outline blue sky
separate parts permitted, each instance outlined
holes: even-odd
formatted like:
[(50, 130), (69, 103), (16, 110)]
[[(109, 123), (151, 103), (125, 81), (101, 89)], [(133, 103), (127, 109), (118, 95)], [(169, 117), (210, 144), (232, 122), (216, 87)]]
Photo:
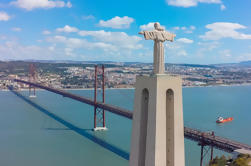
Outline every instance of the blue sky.
[(153, 41), (145, 41), (142, 36), (138, 35), (139, 31), (153, 29), (153, 22), (159, 22), (168, 31), (176, 34), (175, 42), (165, 42), (165, 61), (172, 63), (191, 63), (206, 64), (235, 62), (251, 60), (251, 0), (159, 0), (137, 1), (133, 0), (121, 1), (115, 0), (105, 1), (82, 0), (0, 0), (0, 60), (23, 60), (28, 59), (51, 60), (77, 60), (81, 61), (92, 60), (125, 61), (152, 62), (153, 46)]

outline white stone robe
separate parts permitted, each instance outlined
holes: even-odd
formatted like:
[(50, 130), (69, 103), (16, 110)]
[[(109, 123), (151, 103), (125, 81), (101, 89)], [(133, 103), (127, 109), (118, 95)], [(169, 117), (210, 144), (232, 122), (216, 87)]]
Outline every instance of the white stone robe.
[(153, 65), (154, 70), (154, 74), (164, 74), (165, 69), (164, 62), (164, 46), (163, 42), (168, 41), (174, 41), (175, 34), (170, 33), (166, 31), (163, 31), (156, 30), (152, 31), (144, 31), (144, 38), (147, 40), (154, 40), (154, 67)]

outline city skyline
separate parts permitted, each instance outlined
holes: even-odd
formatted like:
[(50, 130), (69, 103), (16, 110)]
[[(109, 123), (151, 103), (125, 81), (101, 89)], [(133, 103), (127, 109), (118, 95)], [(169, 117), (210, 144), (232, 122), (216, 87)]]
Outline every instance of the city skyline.
[(52, 60), (105, 61), (113, 61), (124, 62), (128, 61), (147, 62), (152, 62), (153, 41), (144, 41), (142, 36), (138, 35), (138, 31), (153, 29), (153, 22), (159, 22), (169, 31), (178, 35), (173, 43), (165, 43), (165, 62), (172, 63), (191, 63), (204, 64), (227, 63), (251, 60), (251, 23), (246, 17), (251, 14), (249, 8), (251, 2), (247, 1), (205, 0), (170, 0), (150, 1), (146, 3), (142, 1), (135, 2), (130, 0), (125, 2), (108, 1), (110, 3), (105, 2), (81, 1), (74, 0), (66, 1), (61, 0), (57, 1), (47, 0), (3, 0), (0, 4), (0, 60), (25, 60), (29, 59), (44, 60)]

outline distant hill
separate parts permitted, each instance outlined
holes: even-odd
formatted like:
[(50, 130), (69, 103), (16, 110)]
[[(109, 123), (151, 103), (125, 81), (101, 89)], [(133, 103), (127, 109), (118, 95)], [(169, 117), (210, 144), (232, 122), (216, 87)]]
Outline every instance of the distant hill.
[(241, 61), (243, 62), (235, 63), (230, 63), (222, 64), (218, 64), (215, 66), (222, 67), (251, 67), (251, 61)]
[[(70, 65), (70, 66), (74, 64), (79, 65), (86, 65), (103, 64), (115, 66), (132, 65), (148, 65), (153, 63), (141, 62), (123, 62), (105, 61), (83, 61), (65, 60), (34, 60), (30, 59), (32, 60), (14, 60), (4, 61), (0, 61), (0, 69), (2, 65), (6, 66), (7, 64), (11, 66), (14, 62), (15, 66), (16, 64), (21, 65), (21, 66), (25, 64), (26, 65), (30, 63), (34, 63), (51, 64), (63, 64), (67, 66)], [(174, 63), (165, 63), (166, 67), (174, 65), (177, 66), (193, 67), (208, 68), (227, 67), (235, 67), (233, 66), (240, 67), (251, 67), (251, 60), (249, 61), (243, 61), (239, 63), (230, 63), (212, 64), (205, 65), (201, 64), (192, 64), (180, 63), (182, 64)]]
[[(217, 66), (213, 65), (208, 65), (194, 64), (171, 64), (174, 65), (181, 66), (190, 67), (194, 67), (207, 68), (214, 68)], [(170, 63), (169, 65), (171, 65)]]
[[(45, 61), (0, 61), (0, 72), (4, 72), (7, 74), (23, 74), (28, 73), (29, 67), (29, 66), (32, 62), (35, 66), (37, 70), (41, 70), (44, 72), (57, 73), (55, 74), (63, 73), (66, 69), (68, 67), (93, 67), (94, 65), (95, 64), (99, 64), (97, 63), (91, 62), (93, 63), (82, 63), (78, 62), (78, 63), (71, 61), (66, 62), (56, 61), (49, 61), (51, 62)], [(114, 63), (103, 63), (101, 64), (105, 64), (106, 67), (117, 67), (118, 65)]]
[(243, 61), (239, 63), (240, 65), (245, 66), (251, 66), (251, 61)]

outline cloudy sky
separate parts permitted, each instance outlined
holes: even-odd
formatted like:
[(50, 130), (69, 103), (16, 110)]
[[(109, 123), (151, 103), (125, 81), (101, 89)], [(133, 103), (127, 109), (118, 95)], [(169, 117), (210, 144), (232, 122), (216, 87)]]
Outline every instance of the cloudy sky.
[(165, 58), (166, 62), (177, 63), (193, 63), (206, 64), (235, 62), (251, 60), (251, 0), (150, 0), (146, 1), (136, 0), (127, 0), (125, 1), (113, 0), (106, 1), (84, 0), (0, 0), (0, 60), (23, 60), (28, 59), (51, 60), (70, 60), (89, 61), (94, 60), (125, 61), (152, 62), (153, 46), (153, 41), (145, 41), (142, 36), (138, 35), (139, 31), (153, 29), (153, 22), (159, 22), (167, 30), (177, 35), (174, 42), (165, 42)]

